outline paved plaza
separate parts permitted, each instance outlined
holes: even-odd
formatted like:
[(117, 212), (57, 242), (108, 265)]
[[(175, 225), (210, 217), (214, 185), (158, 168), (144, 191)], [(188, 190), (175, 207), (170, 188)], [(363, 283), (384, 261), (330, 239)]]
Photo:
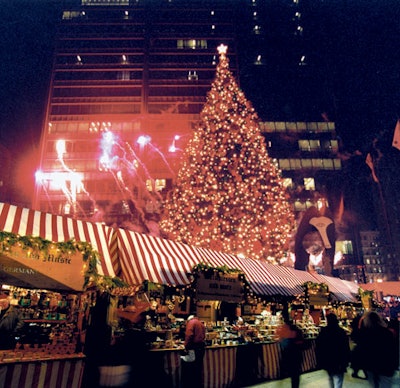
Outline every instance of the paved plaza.
[[(319, 370), (317, 371), (311, 372), (301, 375), (300, 384), (300, 388), (329, 388), (329, 384), (327, 375), (325, 371)], [(352, 370), (349, 368), (347, 374), (346, 372), (343, 388), (369, 388), (370, 386), (366, 380), (351, 377)], [(266, 382), (250, 386), (252, 388), (291, 388), (290, 379), (282, 379), (284, 380)], [(400, 387), (400, 372), (397, 370), (393, 383), (393, 388), (397, 388)], [(362, 372), (359, 373), (362, 375)]]

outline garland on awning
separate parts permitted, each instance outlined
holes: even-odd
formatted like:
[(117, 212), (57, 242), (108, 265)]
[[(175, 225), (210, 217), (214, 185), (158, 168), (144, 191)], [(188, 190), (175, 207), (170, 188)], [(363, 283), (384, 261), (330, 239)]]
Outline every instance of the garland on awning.
[(30, 250), (47, 255), (50, 249), (56, 248), (62, 253), (66, 254), (81, 253), (83, 260), (87, 265), (84, 275), (83, 291), (89, 288), (93, 287), (100, 291), (112, 292), (116, 288), (130, 287), (130, 286), (119, 278), (98, 274), (97, 265), (100, 261), (100, 256), (98, 252), (93, 249), (92, 245), (88, 242), (77, 241), (73, 239), (63, 242), (52, 242), (41, 237), (25, 236), (21, 236), (10, 232), (0, 231), (0, 251), (4, 252), (8, 251), (11, 252), (13, 247), (19, 247), (25, 250)]
[(201, 262), (199, 263), (193, 267), (192, 272), (194, 274), (200, 272), (205, 272), (209, 271), (218, 272), (224, 274), (232, 274), (236, 273), (240, 274), (244, 276), (244, 272), (239, 269), (233, 268), (231, 268), (225, 265), (216, 267), (210, 265), (206, 263)]
[(374, 292), (376, 291), (372, 290), (365, 290), (361, 288), (359, 288), (358, 291), (358, 293), (361, 298), (364, 297), (368, 297), (373, 298), (374, 296)]
[(327, 284), (323, 283), (316, 283), (309, 281), (307, 282), (306, 282), (301, 285), (304, 290), (307, 291), (312, 291), (316, 292), (327, 293), (329, 292), (329, 288)]

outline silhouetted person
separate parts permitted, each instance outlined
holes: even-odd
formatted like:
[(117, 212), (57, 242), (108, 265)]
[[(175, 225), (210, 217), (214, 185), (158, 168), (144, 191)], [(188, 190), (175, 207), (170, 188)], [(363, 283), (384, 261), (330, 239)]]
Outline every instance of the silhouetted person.
[(285, 322), (277, 328), (276, 335), (280, 343), (282, 357), (280, 366), (282, 378), (291, 377), (291, 384), (292, 388), (297, 388), (299, 387), (303, 354), (302, 356), (304, 342), (304, 338), (301, 330), (287, 318), (285, 318)]
[(185, 351), (194, 350), (195, 360), (190, 362), (183, 361), (183, 374), (182, 379), (184, 388), (188, 387), (192, 388), (199, 387), (199, 388), (203, 387), (203, 360), (205, 353), (205, 336), (206, 330), (204, 324), (194, 315), (190, 315), (187, 321), (185, 333)]
[(393, 387), (393, 376), (398, 366), (398, 348), (393, 331), (388, 328), (386, 323), (379, 313), (371, 311), (364, 314), (361, 321), (359, 341), (358, 344), (361, 357), (361, 365), (366, 374), (371, 387), (378, 388)]
[(331, 313), (326, 316), (327, 326), (322, 328), (316, 340), (316, 345), (317, 365), (328, 373), (330, 386), (332, 388), (342, 388), (344, 379), (344, 373), (346, 372), (350, 357), (350, 350), (349, 339), (344, 329), (340, 328), (336, 314)]
[[(359, 376), (359, 371), (362, 370), (360, 363), (361, 357), (359, 353), (359, 348), (357, 345), (359, 341), (360, 323), (362, 315), (358, 315), (351, 321), (351, 332), (350, 337), (355, 347), (352, 348), (350, 357), (351, 367), (353, 370), (352, 377), (357, 378), (363, 378)], [(363, 371), (365, 376), (366, 376), (365, 370)]]
[(20, 318), (19, 307), (15, 305), (10, 305), (10, 300), (6, 298), (0, 300), (0, 349), (14, 349), (16, 344), (16, 331), (22, 326), (23, 322)]

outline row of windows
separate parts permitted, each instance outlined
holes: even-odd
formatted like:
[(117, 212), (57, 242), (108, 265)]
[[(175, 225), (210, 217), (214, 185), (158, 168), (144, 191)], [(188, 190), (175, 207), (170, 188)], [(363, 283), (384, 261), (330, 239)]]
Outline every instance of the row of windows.
[(320, 158), (316, 159), (312, 158), (313, 159), (298, 158), (300, 159), (278, 159), (278, 165), (281, 170), (291, 170), (312, 169), (335, 170), (341, 170), (341, 163), (340, 159), (324, 159)]
[[(69, 105), (62, 105), (52, 106), (50, 116), (88, 115), (105, 114), (141, 114), (141, 103), (128, 102), (124, 104), (120, 103), (111, 103), (84, 105), (85, 104)], [(182, 114), (199, 114), (204, 105), (204, 101), (193, 102), (189, 101), (179, 101), (167, 103), (158, 103), (156, 102), (147, 104), (147, 112), (150, 114), (163, 114), (167, 113)]]
[[(314, 178), (310, 177), (305, 177), (307, 178), (303, 178), (303, 185), (306, 191), (315, 191), (315, 182)], [(284, 187), (289, 188), (294, 188), (295, 186), (292, 178), (283, 178), (283, 183)]]
[[(119, 70), (112, 69), (106, 70), (103, 67), (99, 72), (94, 69), (83, 69), (80, 71), (59, 71), (55, 73), (54, 81), (89, 81), (93, 82), (98, 81), (129, 80), (141, 82), (143, 74), (141, 70), (136, 71), (126, 70)], [(215, 71), (188, 70), (188, 71), (183, 70), (178, 71), (173, 69), (171, 70), (154, 70), (149, 72), (149, 81), (164, 80), (170, 83), (180, 81), (178, 82), (196, 81), (200, 79), (207, 84), (211, 84), (215, 74)]]
[(94, 105), (80, 105), (58, 106), (52, 106), (50, 115), (54, 116), (61, 115), (71, 115), (94, 114), (137, 114), (141, 113), (141, 103), (133, 104), (132, 102), (128, 102), (124, 104), (110, 103)]
[(57, 122), (49, 124), (49, 133), (55, 133), (78, 132), (91, 132), (95, 133), (108, 130), (112, 130), (114, 132), (132, 132), (140, 130), (141, 126), (141, 121), (131, 121), (129, 122)]
[(262, 131), (267, 132), (288, 132), (292, 131), (297, 132), (306, 132), (304, 131), (313, 132), (330, 132), (335, 131), (335, 122), (261, 122), (260, 125)]
[[(129, 70), (142, 70), (144, 66), (143, 64), (144, 60), (143, 56), (123, 54), (100, 54), (93, 53), (82, 55), (61, 55), (57, 56), (56, 62), (58, 66), (58, 71), (63, 70), (73, 65), (71, 70), (78, 71), (80, 66), (86, 65), (79, 70), (84, 71), (90, 69), (94, 70), (100, 67), (105, 67), (109, 69), (122, 68)], [(150, 68), (163, 68), (182, 69), (182, 66), (215, 71), (216, 59), (216, 55), (206, 54), (208, 55), (182, 55), (171, 53), (152, 55), (148, 57), (148, 64)]]
[(338, 141), (336, 140), (330, 140), (322, 141), (322, 146), (320, 140), (299, 140), (298, 143), (300, 152), (301, 151), (310, 151), (308, 152), (326, 150), (334, 152), (338, 152), (339, 148), (338, 147)]
[[(232, 35), (233, 26), (229, 23), (215, 23), (205, 20), (202, 21), (196, 20), (192, 22), (185, 20), (178, 22), (166, 23), (164, 19), (160, 23), (153, 21), (151, 25), (151, 30), (152, 34), (176, 36), (175, 37), (192, 35), (209, 35), (218, 32), (218, 35)], [(64, 36), (95, 35), (105, 34), (115, 37), (119, 35), (124, 36), (131, 35), (142, 36), (148, 28), (138, 18), (136, 23), (117, 23), (111, 24), (109, 20), (107, 23), (102, 24), (95, 21), (97, 23), (92, 23), (69, 25), (65, 25), (61, 27), (60, 31)], [(204, 46), (196, 47), (204, 49), (208, 47)]]
[(98, 86), (99, 87), (94, 86), (82, 87), (84, 86), (74, 87), (71, 86), (67, 87), (61, 87), (55, 86), (53, 89), (53, 98), (82, 98), (89, 97), (94, 99), (98, 97), (99, 101), (103, 97), (110, 97), (108, 98), (117, 97), (137, 97), (141, 96), (142, 89), (140, 84), (137, 86), (133, 85), (129, 85), (117, 86), (113, 85), (112, 87)]

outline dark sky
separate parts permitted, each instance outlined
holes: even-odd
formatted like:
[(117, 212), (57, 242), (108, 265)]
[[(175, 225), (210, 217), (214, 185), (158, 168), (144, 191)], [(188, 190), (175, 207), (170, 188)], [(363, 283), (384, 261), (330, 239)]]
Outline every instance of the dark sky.
[[(328, 72), (327, 85), (321, 85), (331, 92), (332, 104), (330, 115), (337, 125), (337, 129), (345, 144), (350, 150), (363, 149), (379, 133), (391, 140), (395, 123), (400, 113), (400, 46), (400, 0), (308, 0), (309, 13), (314, 15), (314, 33), (319, 35), (309, 37), (312, 41), (312, 53), (321, 66), (320, 71)], [(61, 0), (0, 0), (1, 63), (0, 84), (0, 128), (1, 142), (17, 153), (32, 147), (37, 147), (45, 108), (45, 99), (48, 87), (56, 19), (60, 8)], [(275, 96), (276, 101), (285, 99), (285, 94)], [(283, 88), (278, 89), (281, 93), (285, 93)]]

